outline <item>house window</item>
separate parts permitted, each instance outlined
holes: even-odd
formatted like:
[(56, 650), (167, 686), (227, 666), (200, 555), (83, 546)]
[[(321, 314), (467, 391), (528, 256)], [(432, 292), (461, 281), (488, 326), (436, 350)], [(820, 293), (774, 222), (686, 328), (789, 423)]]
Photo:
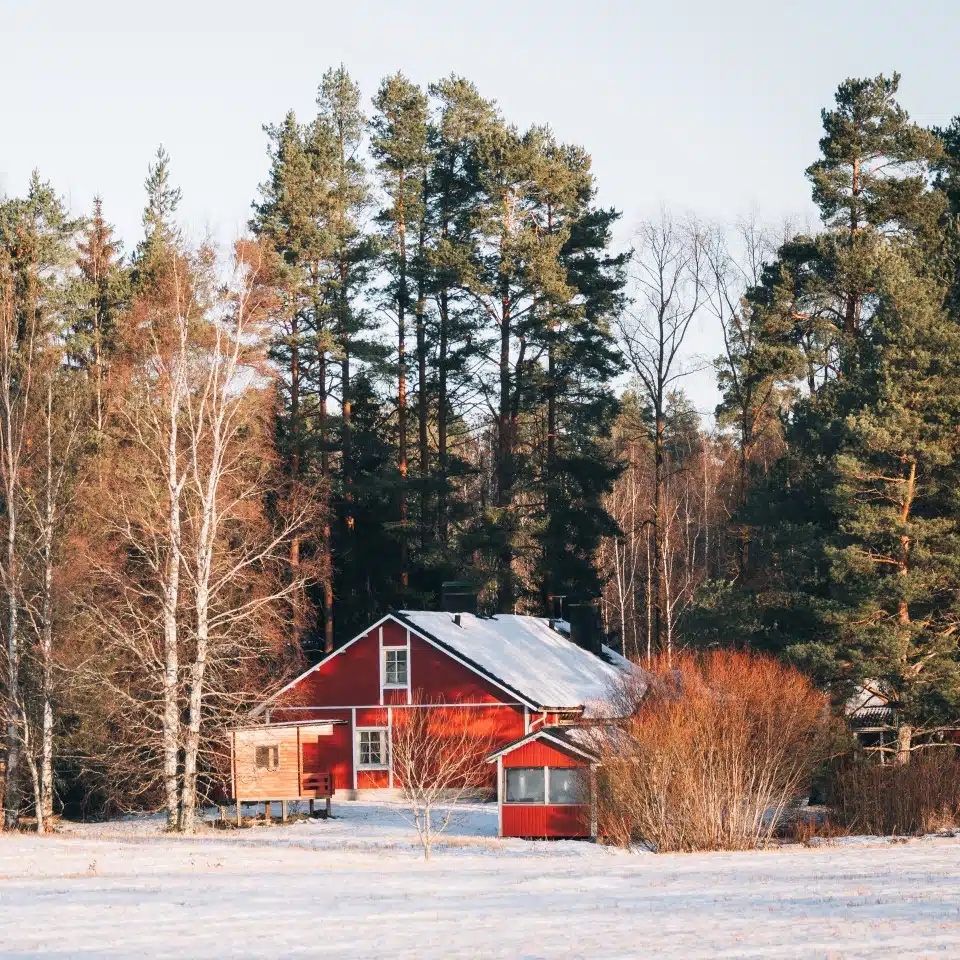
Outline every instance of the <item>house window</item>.
[(382, 729), (358, 731), (358, 766), (364, 768), (384, 769), (388, 767), (388, 756), (387, 731)]
[(255, 749), (255, 768), (259, 771), (270, 771), (278, 769), (279, 765), (279, 745), (258, 745)]
[(408, 651), (404, 649), (388, 649), (384, 651), (385, 658), (384, 685), (388, 687), (406, 687), (408, 680)]
[(506, 768), (506, 794), (505, 803), (522, 803), (531, 804), (545, 802), (545, 780), (543, 767), (531, 768)]
[(588, 802), (589, 792), (585, 771), (581, 768), (559, 768), (551, 767), (549, 771), (549, 795), (548, 804), (583, 804)]

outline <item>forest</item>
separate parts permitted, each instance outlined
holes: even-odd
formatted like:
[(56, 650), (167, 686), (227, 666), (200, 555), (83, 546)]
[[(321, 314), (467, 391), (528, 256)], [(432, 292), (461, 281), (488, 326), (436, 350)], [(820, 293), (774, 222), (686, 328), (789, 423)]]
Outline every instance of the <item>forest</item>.
[[(249, 230), (227, 251), (188, 236), (178, 222), (176, 163), (161, 146), (146, 168), (142, 235), (120, 239), (111, 227), (109, 195), (78, 211), (37, 171), (22, 196), (0, 197), (0, 559), (4, 826), (35, 816), (39, 831), (55, 816), (166, 808), (171, 829), (190, 830), (225, 761), (222, 731), (264, 696), (392, 609), (438, 609), (443, 581), (471, 581), (482, 611), (568, 617), (574, 605), (594, 605), (610, 643), (639, 664), (692, 649), (731, 647), (778, 655), (807, 673), (840, 704), (865, 681), (881, 689), (898, 711), (895, 753), (901, 760), (959, 720), (960, 675), (960, 116), (943, 129), (918, 126), (898, 103), (899, 75), (844, 80), (822, 113), (822, 138), (802, 161), (821, 223), (802, 232), (754, 217), (731, 225), (664, 210), (617, 243), (621, 212), (600, 206), (587, 148), (558, 141), (548, 125), (519, 129), (467, 79), (452, 75), (422, 89), (400, 72), (363, 92), (342, 65), (322, 75), (313, 116), (285, 115), (264, 126), (263, 181), (251, 184)], [(715, 411), (699, 412), (683, 388), (690, 373), (710, 365), (722, 398)], [(722, 354), (698, 359), (697, 328), (707, 323), (720, 333)]]

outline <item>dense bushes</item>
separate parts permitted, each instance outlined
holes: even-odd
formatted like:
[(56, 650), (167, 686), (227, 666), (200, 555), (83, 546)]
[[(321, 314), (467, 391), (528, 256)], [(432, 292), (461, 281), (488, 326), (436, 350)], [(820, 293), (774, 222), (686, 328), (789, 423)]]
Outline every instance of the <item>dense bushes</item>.
[(861, 757), (846, 760), (837, 766), (830, 780), (829, 788), (833, 822), (851, 833), (875, 835), (922, 834), (960, 825), (960, 763), (954, 750), (938, 748), (917, 752), (906, 765), (882, 765)]
[(603, 760), (598, 801), (601, 832), (616, 844), (646, 843), (658, 851), (730, 850), (752, 848), (770, 839), (785, 808), (809, 784), (813, 771), (829, 749), (831, 725), (825, 699), (802, 674), (771, 658), (732, 651), (720, 651), (697, 655), (674, 656), (671, 663), (656, 663), (645, 680), (633, 682), (618, 693), (618, 714), (629, 717), (599, 745)]

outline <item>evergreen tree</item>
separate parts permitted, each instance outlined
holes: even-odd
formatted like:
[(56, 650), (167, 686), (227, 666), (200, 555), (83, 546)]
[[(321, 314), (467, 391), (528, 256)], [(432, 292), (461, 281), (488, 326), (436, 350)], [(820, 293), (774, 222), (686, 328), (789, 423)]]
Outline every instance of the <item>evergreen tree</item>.
[[(408, 452), (407, 354), (406, 335), (412, 307), (416, 304), (418, 349), (423, 341), (423, 278), (417, 283), (414, 274), (422, 275), (423, 253), (407, 236), (420, 237), (419, 246), (424, 247), (425, 215), (424, 193), (428, 160), (428, 101), (424, 93), (400, 73), (384, 80), (374, 101), (376, 112), (373, 122), (372, 151), (381, 174), (383, 188), (389, 200), (379, 218), (385, 229), (385, 265), (390, 278), (386, 293), (397, 327), (396, 375), (397, 379), (398, 465), (398, 530), (401, 564), (401, 587), (404, 592), (409, 588), (409, 526), (407, 494)], [(420, 404), (426, 403), (422, 393)]]
[[(753, 641), (781, 649), (842, 696), (868, 679), (883, 686), (899, 713), (898, 756), (907, 758), (916, 733), (956, 716), (960, 706), (960, 675), (955, 637), (958, 587), (957, 435), (954, 428), (960, 409), (960, 339), (947, 309), (954, 266), (943, 225), (946, 197), (930, 186), (930, 168), (940, 155), (935, 137), (913, 124), (895, 101), (897, 78), (845, 82), (837, 93), (837, 110), (824, 112), (823, 158), (809, 169), (826, 230), (820, 236), (786, 245), (768, 288), (786, 295), (752, 297), (764, 309), (783, 309), (782, 321), (794, 320), (795, 342), (802, 350), (814, 314), (832, 331), (832, 341), (822, 343), (826, 375), (793, 407), (787, 431), (788, 454), (747, 511), (762, 555), (757, 576), (746, 588), (759, 604), (745, 635)], [(774, 324), (773, 345), (782, 341), (782, 325)]]

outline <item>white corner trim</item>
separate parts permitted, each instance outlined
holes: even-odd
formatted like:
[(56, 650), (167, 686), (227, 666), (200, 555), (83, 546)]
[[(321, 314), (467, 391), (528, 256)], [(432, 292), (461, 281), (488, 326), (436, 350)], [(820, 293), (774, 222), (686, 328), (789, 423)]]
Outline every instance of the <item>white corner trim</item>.
[(498, 837), (503, 838), (503, 813), (504, 793), (502, 756), (497, 758), (497, 792), (498, 814)]
[(388, 784), (390, 789), (393, 789), (394, 785), (393, 760), (393, 747), (392, 734), (393, 722), (392, 707), (387, 707), (387, 754), (389, 773), (389, 780)]
[(352, 787), (355, 791), (358, 787), (357, 769), (358, 765), (358, 742), (356, 716), (356, 707), (351, 708), (351, 731), (352, 753)]

